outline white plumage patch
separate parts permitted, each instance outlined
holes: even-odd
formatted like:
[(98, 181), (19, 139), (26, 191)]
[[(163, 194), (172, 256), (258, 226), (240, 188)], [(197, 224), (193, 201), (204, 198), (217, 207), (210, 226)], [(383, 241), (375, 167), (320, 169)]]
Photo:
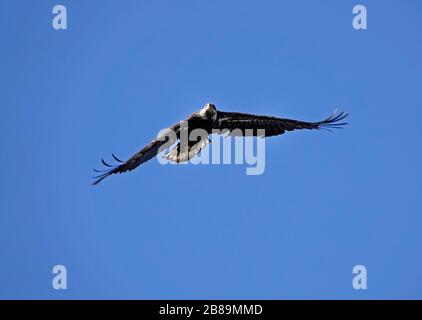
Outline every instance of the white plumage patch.
[(206, 119), (211, 119), (214, 121), (215, 121), (217, 117), (217, 113), (215, 107), (212, 105), (208, 103), (198, 112), (198, 113), (201, 118)]
[(207, 137), (207, 139), (202, 139), (198, 142), (194, 143), (195, 142), (190, 142), (191, 145), (186, 145), (180, 150), (181, 146), (180, 142), (168, 153), (163, 157), (171, 161), (179, 163), (188, 161), (191, 159), (210, 143), (210, 141)]

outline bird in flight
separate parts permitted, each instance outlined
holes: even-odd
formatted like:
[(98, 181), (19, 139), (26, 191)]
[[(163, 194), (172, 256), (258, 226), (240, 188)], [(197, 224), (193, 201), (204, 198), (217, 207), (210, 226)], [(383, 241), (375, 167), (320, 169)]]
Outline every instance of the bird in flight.
[(153, 158), (167, 147), (172, 145), (178, 141), (177, 145), (169, 152), (164, 156), (169, 160), (179, 163), (188, 161), (200, 152), (210, 142), (209, 138), (183, 142), (181, 137), (197, 129), (201, 129), (208, 135), (213, 133), (222, 134), (226, 134), (229, 136), (248, 136), (267, 137), (280, 135), (288, 131), (303, 129), (324, 129), (328, 130), (341, 128), (348, 123), (342, 122), (349, 114), (341, 111), (338, 115), (335, 111), (331, 116), (321, 121), (315, 122), (309, 122), (275, 117), (234, 112), (225, 112), (217, 110), (214, 104), (207, 103), (203, 108), (189, 116), (187, 119), (168, 128), (156, 138), (126, 161), (122, 161), (112, 154), (113, 157), (118, 163), (115, 167), (102, 160), (103, 165), (108, 168), (102, 171), (93, 169), (101, 174), (93, 177), (95, 180), (92, 185), (96, 185), (109, 176), (115, 174), (119, 174), (133, 170), (143, 163)]

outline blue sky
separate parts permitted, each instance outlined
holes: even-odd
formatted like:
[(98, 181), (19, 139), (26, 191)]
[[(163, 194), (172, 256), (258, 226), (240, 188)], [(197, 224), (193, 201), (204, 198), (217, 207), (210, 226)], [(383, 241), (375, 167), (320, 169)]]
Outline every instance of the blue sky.
[[(5, 1), (0, 1), (1, 129), (0, 276), (0, 298), (82, 298), (153, 299), (170, 298), (327, 299), (422, 298), (422, 267), (421, 139), (422, 5), (419, 1), (176, 1)], [(99, 166), (101, 157), (109, 158), (112, 151), (124, 159), (145, 145), (162, 128), (179, 121), (210, 100), (223, 110), (259, 113), (308, 120), (320, 120), (338, 107), (351, 113), (347, 129), (334, 132), (294, 132), (266, 141), (266, 174), (259, 176), (246, 176), (246, 165), (161, 166), (155, 159), (128, 174), (112, 177), (97, 187), (91, 187), (91, 169)], [(51, 27), (53, 5), (65, 4), (68, 11), (68, 31), (56, 31)], [(365, 4), (368, 10), (368, 30), (358, 32), (352, 28), (353, 5)], [(68, 289), (59, 291), (52, 289), (52, 268), (61, 263), (68, 269)], [(359, 263), (367, 266), (368, 290), (354, 290), (352, 268)]]

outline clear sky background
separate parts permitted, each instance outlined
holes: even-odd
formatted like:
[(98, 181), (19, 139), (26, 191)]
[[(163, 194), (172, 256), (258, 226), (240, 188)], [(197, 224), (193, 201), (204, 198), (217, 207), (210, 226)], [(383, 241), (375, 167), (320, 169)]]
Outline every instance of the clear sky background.
[[(208, 298), (323, 299), (422, 298), (422, 201), (421, 197), (422, 69), (422, 5), (420, 1), (185, 1), (75, 1), (0, 1), (1, 200), (0, 205), (0, 298)], [(154, 159), (129, 174), (111, 177), (97, 187), (91, 187), (91, 168), (100, 167), (101, 156), (110, 159), (112, 151), (124, 159), (145, 145), (161, 129), (184, 118), (210, 100), (223, 110), (259, 113), (314, 121), (321, 119), (337, 108), (350, 112), (348, 128), (334, 132), (294, 132), (266, 141), (266, 170), (263, 176), (246, 176), (246, 165), (162, 166)], [(66, 4), (68, 11), (68, 31), (56, 31), (51, 27), (53, 5)], [(52, 289), (52, 267), (58, 263), (68, 267), (68, 291)], [(352, 28), (353, 5), (366, 4), (368, 11), (368, 31), (357, 31)], [(352, 286), (352, 268), (359, 263), (368, 267), (368, 290), (355, 291)]]

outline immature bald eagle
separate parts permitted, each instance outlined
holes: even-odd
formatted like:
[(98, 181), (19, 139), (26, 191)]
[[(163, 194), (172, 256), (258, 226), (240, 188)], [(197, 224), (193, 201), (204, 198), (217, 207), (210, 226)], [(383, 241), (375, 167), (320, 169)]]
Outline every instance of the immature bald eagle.
[[(194, 141), (189, 141), (184, 144), (179, 141), (184, 130), (188, 133), (196, 129), (204, 129), (208, 135), (216, 132), (220, 134), (227, 134), (233, 136), (252, 136), (267, 137), (280, 135), (288, 131), (299, 129), (332, 129), (341, 128), (348, 123), (340, 122), (349, 115), (343, 112), (336, 114), (336, 111), (329, 117), (324, 120), (317, 122), (307, 122), (289, 119), (233, 112), (226, 112), (218, 111), (213, 104), (207, 103), (203, 108), (189, 116), (185, 121), (174, 125), (167, 129), (168, 132), (176, 133), (172, 136), (165, 132), (152, 141), (126, 161), (119, 160), (113, 153), (113, 157), (119, 164), (115, 166), (111, 166), (102, 159), (102, 163), (107, 167), (112, 168), (103, 171), (93, 170), (102, 174), (95, 176), (94, 186), (110, 175), (133, 170), (143, 163), (156, 156), (162, 149), (166, 145), (171, 145), (178, 141), (179, 142), (165, 157), (170, 160), (176, 162), (184, 162), (189, 160), (197, 154), (210, 142), (208, 138)], [(188, 124), (184, 127), (181, 123)]]

